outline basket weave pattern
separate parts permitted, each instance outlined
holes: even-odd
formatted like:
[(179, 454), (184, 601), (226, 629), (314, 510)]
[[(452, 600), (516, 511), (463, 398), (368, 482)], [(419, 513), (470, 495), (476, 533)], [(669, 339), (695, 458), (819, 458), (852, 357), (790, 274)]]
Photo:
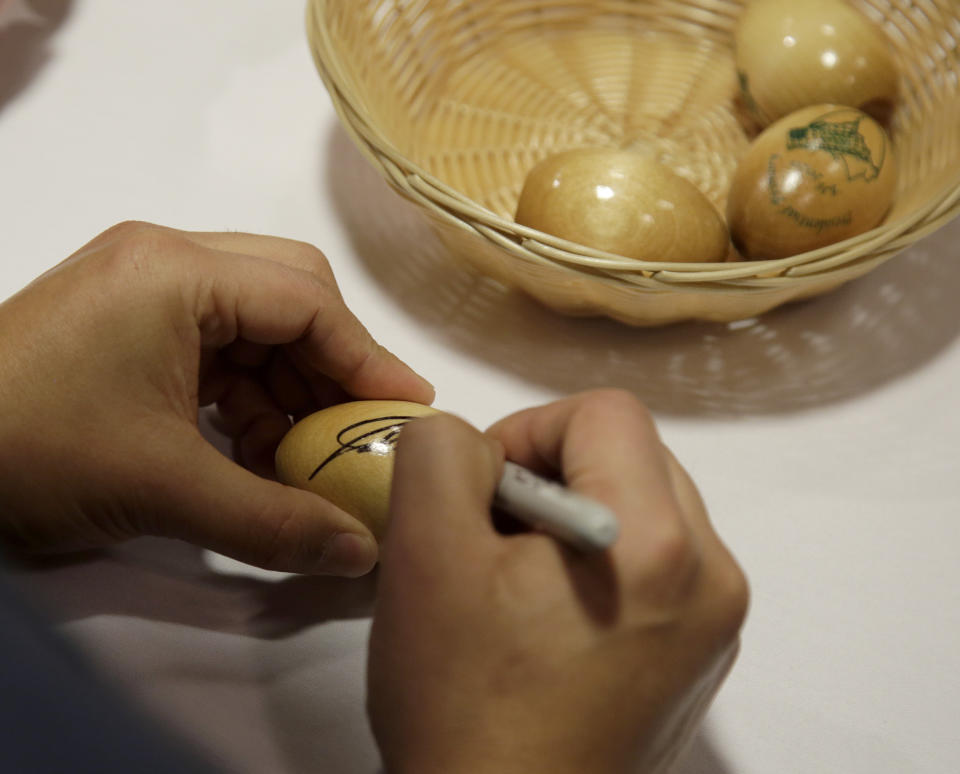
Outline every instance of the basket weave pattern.
[(960, 3), (955, 0), (855, 0), (852, 4), (885, 31), (900, 73), (899, 98), (889, 125), (900, 172), (895, 205), (881, 226), (846, 241), (800, 255), (769, 261), (687, 264), (638, 261), (590, 249), (514, 223), (513, 215), (526, 172), (545, 156), (575, 147), (641, 147), (697, 186), (723, 213), (731, 175), (750, 140), (742, 122), (732, 48), (733, 32), (742, 4), (736, 0), (585, 0), (576, 3), (541, 0), (309, 0), (308, 33), (316, 64), (343, 124), (359, 148), (398, 192), (420, 205), (451, 252), (484, 272), (567, 314), (604, 314), (635, 325), (653, 325), (691, 318), (728, 321), (754, 316), (785, 302), (825, 292), (874, 268), (960, 213)]

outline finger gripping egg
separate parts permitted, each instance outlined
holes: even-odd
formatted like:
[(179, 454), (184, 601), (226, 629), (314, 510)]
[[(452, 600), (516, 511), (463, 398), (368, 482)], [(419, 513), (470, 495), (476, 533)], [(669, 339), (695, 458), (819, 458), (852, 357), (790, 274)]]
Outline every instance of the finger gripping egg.
[(737, 166), (728, 196), (727, 220), (734, 243), (744, 257), (751, 259), (780, 258), (812, 250), (846, 239), (871, 229), (881, 221), (892, 203), (896, 178), (896, 166), (889, 137), (878, 123), (859, 110), (835, 105), (816, 105), (795, 112), (771, 125), (755, 139)]
[(735, 33), (735, 59), (745, 103), (757, 119), (766, 124), (803, 107), (824, 103), (840, 104), (883, 113), (896, 97), (898, 76), (889, 44), (880, 28), (842, 0), (752, 0), (741, 13)]
[(314, 492), (354, 516), (366, 525), (378, 540), (382, 539), (386, 528), (395, 449), (402, 427), (414, 418), (439, 413), (435, 408), (411, 402), (370, 400), (342, 403), (314, 413), (296, 423), (283, 438), (276, 452), (275, 465), (278, 478), (282, 483)]
[(641, 153), (614, 149), (577, 149), (545, 158), (528, 173), (518, 203), (515, 222), (584, 246), (638, 260), (680, 262), (707, 262), (723, 260), (728, 252), (729, 236), (722, 218), (714, 206), (692, 183)]

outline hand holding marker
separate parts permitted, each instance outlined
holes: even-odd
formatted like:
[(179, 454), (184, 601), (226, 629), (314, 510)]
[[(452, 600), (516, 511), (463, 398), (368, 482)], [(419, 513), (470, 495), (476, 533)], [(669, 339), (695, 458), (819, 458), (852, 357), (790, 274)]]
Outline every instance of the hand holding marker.
[[(315, 492), (357, 518), (369, 527), (379, 541), (386, 529), (394, 450), (403, 425), (415, 418), (441, 412), (428, 406), (400, 401), (357, 401), (337, 405), (310, 415), (296, 424), (281, 442), (276, 455), (277, 475), (283, 483)], [(619, 532), (618, 521), (607, 507), (540, 476), (508, 460), (497, 488), (494, 505), (535, 529), (552, 535), (582, 551), (603, 550), (612, 545)]]

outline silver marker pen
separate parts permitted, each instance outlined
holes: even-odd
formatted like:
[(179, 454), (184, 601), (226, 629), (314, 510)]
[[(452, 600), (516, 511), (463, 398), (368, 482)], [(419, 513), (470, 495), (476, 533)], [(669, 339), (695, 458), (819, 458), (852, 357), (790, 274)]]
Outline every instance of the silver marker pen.
[(619, 524), (614, 514), (608, 507), (575, 492), (557, 483), (541, 477), (517, 464), (505, 461), (503, 474), (496, 492), (495, 505), (535, 529), (551, 535), (583, 551), (603, 550), (611, 546), (619, 534)]

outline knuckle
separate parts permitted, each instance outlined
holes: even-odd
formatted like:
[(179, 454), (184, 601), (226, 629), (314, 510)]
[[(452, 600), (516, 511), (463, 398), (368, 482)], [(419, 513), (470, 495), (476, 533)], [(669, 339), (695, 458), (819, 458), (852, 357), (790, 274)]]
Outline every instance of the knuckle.
[(115, 243), (128, 250), (138, 248), (146, 244), (152, 244), (155, 239), (166, 233), (163, 229), (152, 224), (139, 221), (125, 221), (111, 228), (107, 233), (112, 236)]
[(289, 240), (289, 259), (294, 266), (311, 274), (317, 284), (326, 289), (336, 289), (333, 272), (327, 257), (320, 249), (311, 243), (295, 240)]
[(319, 248), (312, 244), (304, 241), (293, 240), (291, 248), (296, 258), (300, 259), (303, 265), (313, 268), (318, 268), (322, 270), (329, 270), (329, 262), (325, 255)]
[(264, 535), (257, 548), (260, 555), (257, 562), (265, 569), (280, 571), (297, 571), (304, 565), (305, 543), (301, 520), (291, 513), (280, 514), (268, 511), (261, 515), (264, 524), (273, 524), (273, 528)]
[(628, 390), (620, 388), (600, 388), (583, 394), (584, 405), (591, 410), (614, 416), (621, 420), (629, 420), (633, 425), (645, 426), (649, 432), (655, 432), (653, 416), (649, 409), (635, 394)]
[(144, 221), (132, 220), (127, 220), (118, 223), (105, 230), (100, 236), (106, 239), (113, 239), (122, 238), (134, 233), (155, 227), (154, 225)]
[(664, 601), (675, 602), (685, 599), (690, 596), (700, 574), (701, 560), (692, 534), (683, 527), (681, 522), (661, 530), (659, 534), (650, 538), (648, 543), (646, 569), (641, 581), (645, 587), (655, 591), (656, 595)]
[(109, 269), (120, 272), (131, 271), (135, 273), (144, 273), (156, 265), (161, 256), (166, 262), (182, 245), (182, 241), (169, 231), (147, 223), (128, 221), (112, 228), (115, 232), (112, 241), (113, 248), (103, 255)]
[(723, 634), (731, 637), (739, 631), (745, 621), (749, 605), (750, 595), (749, 584), (745, 574), (740, 567), (732, 558), (728, 558), (717, 570), (710, 589), (710, 608), (714, 611), (716, 628)]
[(321, 299), (325, 305), (333, 305), (333, 308), (327, 309), (327, 314), (348, 314), (349, 311), (344, 303), (340, 290), (331, 271), (323, 272), (318, 272), (305, 267), (296, 266), (293, 270), (297, 272), (299, 281), (303, 281), (305, 289), (316, 298)]
[(384, 352), (383, 347), (367, 335), (353, 340), (354, 348), (348, 355), (345, 350), (341, 350), (345, 372), (345, 377), (350, 383), (359, 378), (370, 365), (375, 363)]
[[(559, 572), (563, 571), (561, 565), (563, 561), (556, 548), (547, 541), (534, 538), (527, 540), (523, 551), (502, 551), (494, 557), (494, 571), (485, 575), (482, 579), (488, 585), (487, 596), (495, 601), (497, 610), (504, 612), (515, 611), (518, 616), (524, 613), (516, 607), (515, 600), (535, 598), (542, 593), (543, 574), (533, 568), (552, 568)], [(517, 621), (510, 625), (523, 626), (525, 622)]]
[(649, 413), (644, 403), (632, 391), (622, 388), (604, 387), (588, 391), (583, 394), (584, 399), (597, 404), (645, 415)]

